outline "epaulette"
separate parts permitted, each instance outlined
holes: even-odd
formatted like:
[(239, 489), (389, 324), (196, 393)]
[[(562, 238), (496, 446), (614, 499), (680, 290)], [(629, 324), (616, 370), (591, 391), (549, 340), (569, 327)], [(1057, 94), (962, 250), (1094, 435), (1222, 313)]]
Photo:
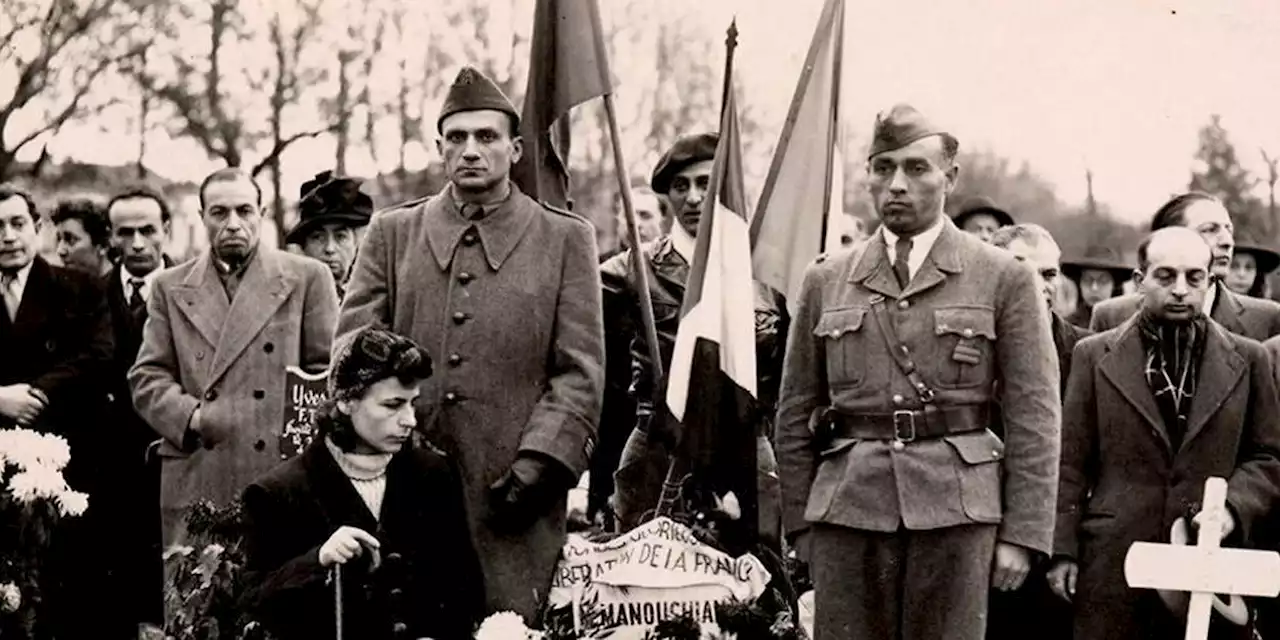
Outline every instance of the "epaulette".
[(568, 210), (551, 204), (545, 201), (540, 200), (539, 203), (542, 207), (552, 212), (587, 224), (591, 224), (586, 218), (578, 214)]
[(410, 208), (425, 203), (435, 196), (432, 194), (404, 201), (380, 208), (373, 213), (374, 216), (402, 209)]

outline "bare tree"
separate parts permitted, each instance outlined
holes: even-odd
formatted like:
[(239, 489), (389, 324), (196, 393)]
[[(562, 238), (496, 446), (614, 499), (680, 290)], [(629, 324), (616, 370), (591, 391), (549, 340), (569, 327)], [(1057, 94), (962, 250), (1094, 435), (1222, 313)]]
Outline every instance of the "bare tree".
[(1265, 149), (1261, 149), (1260, 151), (1264, 161), (1267, 165), (1268, 169), (1267, 183), (1269, 196), (1267, 217), (1273, 229), (1280, 225), (1280, 220), (1276, 219), (1277, 215), (1276, 200), (1276, 185), (1280, 175), (1277, 164), (1280, 162), (1280, 158), (1274, 158), (1269, 156)]
[[(0, 91), (0, 115), (0, 180), (12, 173), (18, 152), (43, 137), (46, 141), (37, 169), (47, 162), (47, 139), (54, 137), (62, 127), (72, 120), (93, 115), (109, 105), (110, 100), (93, 100), (92, 94), (100, 79), (119, 64), (136, 56), (146, 49), (147, 43), (139, 38), (141, 13), (147, 5), (113, 0), (68, 1), (4, 0), (0, 6), (0, 77), (16, 77), (11, 91)], [(38, 111), (40, 116), (15, 119), (21, 112)], [(38, 123), (24, 128), (20, 121), (33, 121)]]

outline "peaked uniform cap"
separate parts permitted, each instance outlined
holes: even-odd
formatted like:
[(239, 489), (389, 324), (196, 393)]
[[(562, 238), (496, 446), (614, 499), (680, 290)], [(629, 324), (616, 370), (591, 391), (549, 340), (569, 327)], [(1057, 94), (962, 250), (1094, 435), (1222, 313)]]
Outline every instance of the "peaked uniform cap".
[(459, 112), (483, 110), (493, 110), (502, 112), (511, 117), (514, 131), (519, 131), (519, 115), (508, 98), (493, 81), (475, 68), (467, 66), (459, 72), (447, 94), (437, 122), (437, 131), (442, 133), (442, 123), (449, 116)]
[(966, 199), (953, 217), (953, 221), (957, 227), (962, 227), (968, 217), (979, 213), (990, 215), (996, 219), (1001, 226), (1012, 226), (1015, 222), (1012, 216), (988, 197), (977, 195)]
[(676, 174), (686, 167), (694, 163), (714, 159), (719, 140), (718, 132), (706, 132), (708, 133), (693, 134), (680, 137), (661, 158), (655, 168), (651, 180), (651, 187), (655, 193), (665, 196), (670, 189), (670, 185)]
[(867, 158), (889, 151), (895, 150), (906, 146), (917, 140), (934, 135), (942, 135), (948, 133), (927, 120), (920, 112), (910, 105), (900, 103), (878, 114), (875, 123), (872, 143)]

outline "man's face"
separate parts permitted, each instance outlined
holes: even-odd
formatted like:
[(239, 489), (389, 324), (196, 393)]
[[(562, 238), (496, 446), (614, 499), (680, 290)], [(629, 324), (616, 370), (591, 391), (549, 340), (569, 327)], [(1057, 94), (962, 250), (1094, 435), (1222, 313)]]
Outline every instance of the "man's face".
[(977, 213), (967, 216), (963, 223), (962, 230), (979, 238), (985, 243), (990, 243), (991, 239), (994, 234), (1000, 227), (999, 221), (992, 215), (985, 213)]
[(517, 137), (513, 138), (510, 132), (511, 122), (505, 113), (494, 110), (463, 111), (452, 115), (442, 121), (441, 138), (437, 140), (437, 149), (444, 161), (446, 174), (456, 187), (466, 192), (482, 193), (495, 188), (507, 180), (512, 166), (522, 155), (522, 141)]
[(671, 182), (668, 195), (675, 221), (691, 236), (696, 237), (699, 221), (701, 217), (703, 203), (708, 194), (710, 178), (714, 161), (709, 159), (689, 164), (675, 174)]
[(928, 136), (901, 148), (877, 154), (868, 163), (868, 188), (882, 222), (890, 231), (902, 236), (912, 236), (933, 224), (942, 213), (946, 198), (954, 188), (958, 174), (958, 167), (944, 158), (942, 136)]
[(103, 264), (106, 260), (105, 250), (93, 245), (92, 241), (81, 220), (72, 218), (61, 221), (55, 227), (56, 253), (65, 267), (93, 275), (102, 274)]
[(1219, 278), (1225, 278), (1230, 270), (1234, 244), (1234, 226), (1226, 209), (1218, 202), (1207, 200), (1197, 200), (1188, 206), (1184, 213), (1184, 226), (1199, 233), (1212, 252), (1211, 274)]
[(1048, 308), (1054, 309), (1059, 280), (1061, 252), (1056, 245), (1043, 241), (1037, 244), (1033, 244), (1022, 238), (1018, 238), (1009, 243), (1007, 249), (1018, 260), (1024, 263), (1036, 273), (1041, 292)]
[[(637, 229), (642, 243), (648, 243), (664, 234), (663, 219), (657, 196), (650, 193), (633, 193), (632, 200), (636, 219)], [(624, 238), (628, 232), (625, 217), (625, 212), (619, 212), (618, 217), (619, 228)]]
[(1144, 310), (1159, 320), (1174, 322), (1187, 322), (1201, 312), (1210, 281), (1208, 268), (1212, 251), (1201, 241), (1193, 236), (1181, 235), (1154, 239), (1148, 246), (1147, 256), (1149, 264), (1140, 276), (1139, 289), (1144, 298)]
[(1247, 295), (1255, 282), (1258, 272), (1257, 262), (1255, 256), (1249, 253), (1240, 253), (1233, 256), (1230, 268), (1223, 282), (1230, 290), (1238, 294)]
[(238, 265), (248, 258), (258, 244), (262, 218), (254, 185), (245, 179), (215, 181), (207, 185), (204, 196), (205, 206), (202, 218), (210, 244), (218, 258), (229, 264)]
[(349, 225), (338, 222), (325, 223), (311, 232), (304, 239), (302, 247), (304, 254), (327, 264), (335, 280), (340, 283), (344, 281), (350, 269), (355, 256), (357, 245), (355, 232)]
[(128, 273), (136, 277), (144, 277), (163, 265), (163, 251), (170, 232), (170, 223), (163, 220), (160, 204), (149, 197), (120, 199), (114, 203), (108, 212), (111, 229), (110, 242), (121, 257), (121, 263)]
[(1104, 269), (1083, 269), (1081, 272), (1079, 285), (1082, 299), (1087, 306), (1091, 308), (1101, 302), (1113, 297), (1115, 284), (1112, 273)]
[(39, 225), (24, 199), (17, 195), (0, 201), (0, 271), (14, 272), (25, 267), (33, 260), (37, 250)]

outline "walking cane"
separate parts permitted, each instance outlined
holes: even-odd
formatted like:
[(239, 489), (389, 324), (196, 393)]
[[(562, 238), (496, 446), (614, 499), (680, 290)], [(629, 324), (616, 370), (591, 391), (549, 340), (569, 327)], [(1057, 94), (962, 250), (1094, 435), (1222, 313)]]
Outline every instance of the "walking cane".
[(334, 586), (334, 598), (336, 630), (336, 640), (343, 640), (343, 605), (342, 592), (341, 569), (341, 564), (335, 564), (333, 567), (332, 581)]

